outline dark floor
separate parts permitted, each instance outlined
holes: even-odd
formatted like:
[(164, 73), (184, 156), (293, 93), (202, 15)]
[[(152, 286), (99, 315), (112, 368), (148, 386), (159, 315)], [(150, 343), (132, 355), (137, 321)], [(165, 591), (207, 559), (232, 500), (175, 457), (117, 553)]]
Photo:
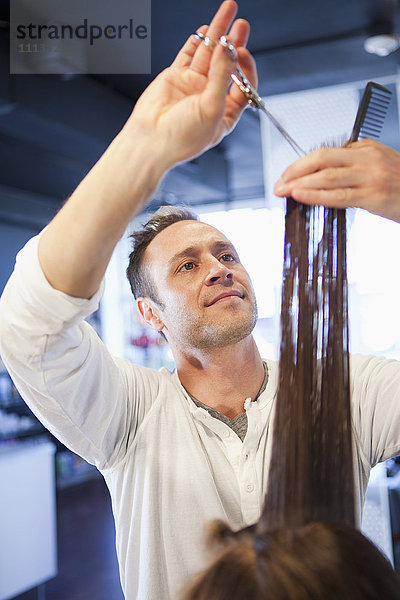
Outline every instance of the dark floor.
[[(115, 534), (109, 495), (103, 479), (95, 479), (70, 488), (60, 491), (57, 498), (58, 536), (58, 576), (45, 584), (45, 600), (123, 600), (119, 578), (114, 538)], [(35, 589), (18, 596), (16, 600), (37, 600), (38, 595)]]

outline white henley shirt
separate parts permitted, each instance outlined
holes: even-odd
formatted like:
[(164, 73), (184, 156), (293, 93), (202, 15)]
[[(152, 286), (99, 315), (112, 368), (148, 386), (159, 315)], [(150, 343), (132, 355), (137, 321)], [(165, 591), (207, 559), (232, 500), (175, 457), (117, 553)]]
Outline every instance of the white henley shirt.
[[(204, 541), (205, 524), (214, 519), (224, 519), (235, 530), (255, 522), (259, 517), (266, 488), (266, 478), (271, 448), (270, 426), (278, 373), (277, 363), (267, 361), (269, 376), (266, 388), (255, 402), (243, 398), (248, 420), (248, 430), (243, 443), (230, 427), (193, 403), (181, 384), (176, 372), (151, 370), (111, 356), (92, 328), (83, 319), (97, 308), (101, 290), (90, 300), (74, 298), (52, 288), (44, 276), (37, 257), (37, 238), (33, 238), (18, 255), (16, 266), (0, 301), (0, 350), (4, 361), (21, 395), (43, 424), (69, 448), (97, 466), (103, 475), (110, 491), (116, 526), (116, 541), (122, 585), (127, 600), (175, 600), (188, 577), (206, 565), (208, 556)], [(400, 362), (383, 358), (354, 356), (351, 360), (351, 380), (356, 499), (360, 513), (371, 465), (400, 453)]]

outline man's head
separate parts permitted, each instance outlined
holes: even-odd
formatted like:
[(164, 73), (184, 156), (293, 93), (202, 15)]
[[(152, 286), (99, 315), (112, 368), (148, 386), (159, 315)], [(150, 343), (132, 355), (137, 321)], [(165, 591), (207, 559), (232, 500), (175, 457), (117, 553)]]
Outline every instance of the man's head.
[(184, 209), (163, 208), (142, 229), (133, 235), (135, 242), (127, 272), (140, 312), (147, 323), (156, 330), (163, 332), (173, 348), (185, 348), (208, 349), (221, 347), (237, 342), (250, 335), (258, 316), (253, 289), (247, 272), (241, 264), (235, 248), (223, 234), (213, 227), (197, 220), (196, 216)]
[(140, 297), (147, 297), (159, 304), (161, 304), (156, 291), (155, 285), (150, 276), (149, 271), (144, 261), (144, 257), (146, 249), (156, 235), (162, 231), (167, 227), (177, 222), (185, 220), (198, 220), (198, 216), (188, 209), (181, 207), (164, 206), (159, 209), (143, 226), (142, 228), (134, 232), (130, 237), (134, 240), (133, 249), (129, 258), (129, 264), (126, 271), (133, 295), (136, 299)]

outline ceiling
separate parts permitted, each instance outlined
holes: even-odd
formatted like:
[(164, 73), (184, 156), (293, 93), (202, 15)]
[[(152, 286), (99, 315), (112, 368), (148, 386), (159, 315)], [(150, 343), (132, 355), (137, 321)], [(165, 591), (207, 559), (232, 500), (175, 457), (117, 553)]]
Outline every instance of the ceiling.
[[(66, 77), (55, 75), (9, 75), (9, 5), (0, 6), (0, 220), (39, 228), (51, 218), (121, 127), (144, 88), (172, 59), (189, 34), (211, 17), (219, 3), (209, 0), (201, 2), (170, 0), (152, 0), (152, 75), (102, 75)], [(396, 52), (384, 58), (366, 53), (363, 47), (364, 41), (371, 34), (391, 31), (400, 32), (400, 15), (396, 0), (248, 0), (239, 6), (239, 16), (248, 19), (252, 27), (248, 46), (256, 58), (259, 74), (259, 91), (261, 95), (273, 95), (355, 81), (395, 76), (398, 71), (400, 52)], [(179, 166), (167, 175), (153, 203), (183, 201), (191, 204), (250, 202), (263, 196), (263, 175), (261, 145), (258, 114), (249, 109), (244, 114), (235, 131), (217, 147), (189, 164)]]

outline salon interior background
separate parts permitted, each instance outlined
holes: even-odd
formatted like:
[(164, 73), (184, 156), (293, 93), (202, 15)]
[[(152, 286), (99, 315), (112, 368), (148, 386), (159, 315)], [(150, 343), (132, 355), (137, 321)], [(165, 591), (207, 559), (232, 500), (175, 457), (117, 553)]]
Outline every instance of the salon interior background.
[[(217, 1), (189, 2), (152, 0), (152, 75), (112, 75), (72, 76), (9, 75), (9, 9), (7, 1), (0, 4), (0, 292), (11, 270), (15, 253), (32, 234), (40, 230), (60, 207), (123, 124), (140, 94), (156, 74), (169, 64), (188, 34), (207, 21), (216, 8)], [(260, 92), (265, 97), (373, 79), (387, 83), (395, 92), (400, 58), (400, 50), (383, 57), (367, 53), (364, 48), (365, 39), (374, 34), (400, 34), (400, 10), (396, 0), (248, 0), (241, 2), (239, 15), (251, 21), (252, 29), (249, 47), (257, 60)], [(249, 109), (245, 113), (236, 130), (217, 147), (198, 159), (175, 169), (166, 177), (152, 204), (181, 201), (198, 206), (252, 206), (260, 202), (265, 192), (259, 115)], [(398, 120), (396, 99), (389, 117), (385, 142), (398, 149)]]
[[(123, 125), (138, 97), (153, 78), (170, 63), (189, 34), (208, 21), (220, 1), (152, 0), (152, 74), (145, 75), (9, 75), (9, 3), (0, 0), (0, 294), (11, 272), (17, 251), (51, 219)], [(242, 0), (239, 14), (250, 21), (252, 29), (249, 47), (256, 59), (259, 73), (259, 91), (299, 143), (308, 149), (321, 130), (321, 142), (326, 135), (325, 125), (332, 124), (334, 134), (344, 120), (353, 120), (360, 91), (367, 80), (379, 81), (392, 89), (394, 98), (382, 138), (383, 142), (400, 151), (399, 135), (398, 98), (400, 50), (383, 57), (367, 53), (363, 46), (369, 37), (379, 34), (392, 35), (393, 43), (400, 32), (400, 9), (396, 0)], [(275, 242), (282, 233), (282, 210), (280, 216), (269, 191), (273, 165), (278, 177), (281, 164), (277, 162), (276, 141), (260, 123), (258, 114), (248, 108), (233, 133), (218, 146), (197, 159), (175, 168), (163, 181), (152, 202), (152, 206), (183, 201), (204, 215), (210, 215), (217, 226), (222, 228), (231, 221), (240, 241), (246, 237), (255, 243), (249, 254), (254, 280), (269, 281), (268, 293), (261, 293), (260, 345), (273, 340), (279, 321), (278, 313), (272, 318), (275, 303), (279, 301), (280, 261)], [(352, 326), (358, 340), (364, 344), (363, 332), (357, 330), (359, 322), (368, 323), (367, 338), (377, 344), (355, 349), (387, 353), (400, 358), (398, 258), (400, 247), (399, 224), (381, 233), (380, 238), (370, 222), (358, 223), (353, 214), (354, 228), (353, 246), (360, 248), (357, 231), (364, 231), (362, 273), (351, 274), (351, 283), (359, 295)], [(160, 352), (153, 352), (160, 338), (148, 338), (134, 319), (134, 305), (122, 272), (128, 249), (126, 240), (119, 245), (108, 273), (111, 285), (107, 285), (101, 314), (112, 316), (101, 320), (102, 334), (117, 354), (157, 367), (159, 361), (169, 362), (168, 350), (160, 347)], [(365, 529), (391, 557), (392, 550), (388, 504), (381, 520), (371, 511)], [(239, 207), (267, 211), (261, 214), (241, 213), (239, 229), (232, 210), (229, 216), (214, 212)], [(395, 549), (396, 567), (400, 566), (400, 544)], [(273, 347), (261, 347), (262, 354), (271, 356)], [(395, 523), (393, 533), (398, 534), (400, 525)], [(318, 89), (309, 96), (301, 93)], [(379, 319), (387, 316), (384, 327)], [(386, 481), (386, 472), (383, 466), (382, 477)]]

